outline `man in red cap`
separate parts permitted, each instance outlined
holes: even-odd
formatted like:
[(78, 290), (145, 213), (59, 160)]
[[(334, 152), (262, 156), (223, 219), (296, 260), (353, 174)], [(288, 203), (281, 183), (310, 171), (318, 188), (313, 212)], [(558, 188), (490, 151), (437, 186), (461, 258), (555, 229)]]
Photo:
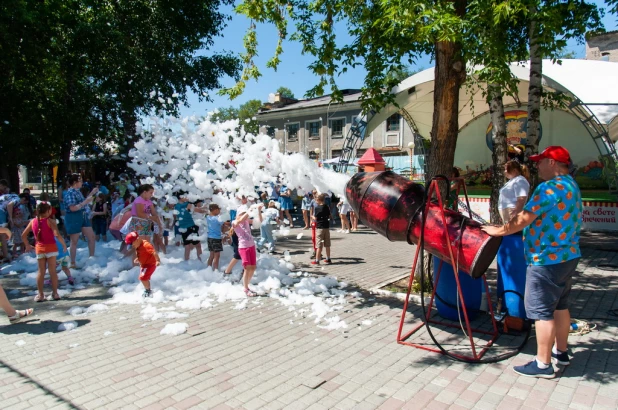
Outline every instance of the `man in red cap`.
[(530, 157), (531, 161), (538, 162), (538, 176), (544, 180), (535, 190), (529, 201), (521, 212), (503, 226), (486, 226), (482, 229), (491, 236), (505, 236), (523, 230), (524, 251), (528, 266), (526, 274), (526, 287), (524, 299), (527, 317), (535, 321), (537, 348), (536, 359), (525, 365), (513, 367), (515, 372), (524, 376), (546, 378), (553, 378), (555, 374), (551, 362), (563, 365), (570, 364), (567, 348), (567, 341), (570, 327), (570, 315), (568, 307), (572, 278), (581, 255), (579, 247), (579, 238), (582, 221), (582, 204), (580, 191), (577, 184), (569, 174), (570, 156), (568, 151), (560, 146), (549, 146), (541, 153)]
[(140, 267), (140, 273), (139, 278), (145, 289), (142, 297), (151, 297), (152, 293), (150, 283), (150, 279), (156, 268), (156, 267), (160, 265), (160, 259), (152, 244), (146, 240), (140, 238), (137, 232), (130, 232), (125, 239), (125, 243), (133, 247), (136, 251), (137, 258), (134, 261), (135, 264), (139, 263)]

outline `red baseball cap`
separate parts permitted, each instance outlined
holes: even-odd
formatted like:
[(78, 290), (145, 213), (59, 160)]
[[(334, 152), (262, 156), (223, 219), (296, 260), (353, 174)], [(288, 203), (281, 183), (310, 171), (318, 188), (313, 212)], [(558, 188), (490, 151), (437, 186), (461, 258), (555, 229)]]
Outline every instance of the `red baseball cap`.
[(563, 147), (559, 146), (549, 146), (543, 151), (540, 154), (531, 156), (528, 158), (532, 161), (537, 162), (545, 158), (551, 159), (568, 165), (571, 161), (569, 152)]
[(125, 243), (129, 245), (130, 245), (140, 236), (136, 233), (138, 232), (130, 232), (125, 238)]

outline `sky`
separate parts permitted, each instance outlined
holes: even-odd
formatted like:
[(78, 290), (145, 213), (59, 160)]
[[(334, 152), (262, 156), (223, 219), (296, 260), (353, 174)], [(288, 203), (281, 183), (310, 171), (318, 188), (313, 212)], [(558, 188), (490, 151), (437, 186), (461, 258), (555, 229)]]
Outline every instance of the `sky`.
[[(232, 101), (226, 96), (219, 96), (214, 89), (210, 94), (212, 102), (204, 101), (200, 102), (197, 94), (188, 95), (189, 107), (184, 106), (180, 108), (181, 116), (202, 115), (219, 107), (238, 106), (251, 99), (258, 99), (267, 102), (269, 93), (274, 93), (281, 85), (290, 88), (297, 98), (302, 98), (306, 92), (318, 83), (318, 78), (309, 71), (308, 67), (312, 60), (312, 56), (303, 56), (298, 43), (288, 41), (283, 44), (284, 52), (281, 56), (281, 63), (276, 72), (270, 68), (266, 68), (266, 63), (273, 55), (278, 37), (275, 26), (262, 24), (257, 26), (258, 42), (258, 55), (256, 62), (262, 75), (257, 82), (253, 80), (249, 81), (243, 94)], [(228, 7), (225, 11), (232, 16), (232, 20), (228, 22), (228, 26), (222, 31), (221, 36), (215, 39), (215, 46), (212, 51), (229, 51), (236, 54), (244, 52), (243, 37), (249, 25), (249, 20), (241, 15), (234, 14), (233, 9)], [(351, 88), (361, 88), (364, 81), (365, 70), (361, 67), (354, 69), (349, 69), (347, 73), (338, 78), (338, 85), (340, 89)], [(586, 45), (571, 41), (567, 47), (567, 51), (575, 51), (577, 58), (584, 58)], [(607, 31), (618, 29), (617, 16), (610, 14), (605, 16), (603, 21)], [(429, 68), (434, 65), (428, 56), (416, 62), (418, 68)], [(231, 87), (235, 82), (229, 78), (225, 78), (221, 81), (225, 87)], [(597, 0), (595, 2), (600, 8), (606, 8), (605, 1)], [(342, 29), (336, 35), (345, 39), (347, 33)]]

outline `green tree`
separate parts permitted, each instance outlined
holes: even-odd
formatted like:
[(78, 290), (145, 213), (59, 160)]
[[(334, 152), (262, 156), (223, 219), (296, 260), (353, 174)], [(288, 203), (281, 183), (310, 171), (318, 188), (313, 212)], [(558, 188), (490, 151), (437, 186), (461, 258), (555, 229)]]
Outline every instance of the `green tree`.
[(565, 47), (563, 47), (563, 48), (557, 51), (556, 54), (556, 58), (559, 59), (576, 59), (578, 54), (574, 51), (570, 51)]
[(396, 67), (388, 71), (385, 76), (385, 82), (384, 86), (389, 89), (398, 84), (402, 81), (411, 76), (419, 72), (424, 70), (424, 68), (415, 68), (411, 66), (404, 66), (400, 68)]
[(232, 106), (226, 107), (218, 108), (216, 112), (211, 116), (211, 121), (216, 122), (222, 122), (237, 119), (239, 118), (239, 112), (238, 108)]
[[(291, 38), (300, 42), (304, 53), (312, 55), (315, 61), (308, 68), (318, 76), (318, 83), (307, 92), (308, 97), (324, 95), (326, 86), (331, 88), (333, 99), (341, 101), (342, 97), (335, 78), (344, 73), (351, 67), (363, 65), (367, 72), (362, 90), (363, 109), (379, 109), (393, 101), (393, 96), (384, 90), (388, 73), (405, 70), (406, 64), (411, 64), (419, 57), (430, 53), (436, 62), (435, 75), (436, 81), (431, 146), (428, 162), (429, 176), (449, 173), (453, 163), (458, 124), (459, 89), (466, 77), (466, 66), (462, 50), (467, 0), (442, 0), (435, 3), (426, 1), (357, 2), (352, 0), (331, 0), (315, 3), (305, 0), (299, 1), (289, 5), (267, 0), (246, 0), (237, 7), (237, 11), (247, 16), (252, 22), (245, 39), (245, 47), (247, 51), (243, 57), (244, 69), (239, 82), (235, 86), (221, 91), (233, 97), (241, 93), (248, 79), (257, 79), (260, 74), (254, 60), (257, 50), (255, 23), (271, 22), (278, 28), (280, 40), (273, 57), (266, 66), (276, 68), (279, 63), (283, 41), (288, 38), (288, 22), (295, 24), (296, 32)], [(349, 33), (353, 38), (352, 42), (339, 44), (336, 40), (336, 29), (337, 24), (347, 24)], [(391, 76), (392, 86), (397, 81)]]
[(218, 111), (211, 116), (211, 120), (217, 122), (222, 122), (235, 119), (239, 119), (239, 128), (235, 131), (240, 132), (240, 127), (243, 127), (245, 131), (256, 135), (259, 131), (259, 123), (255, 117), (259, 110), (263, 105), (261, 101), (256, 99), (252, 99), (243, 104), (238, 108), (232, 106), (225, 108), (219, 108)]
[(289, 88), (282, 86), (280, 86), (276, 91), (276, 93), (278, 93), (283, 97), (293, 99), (295, 98), (294, 94)]
[(255, 135), (259, 132), (259, 124), (256, 118), (256, 115), (263, 104), (260, 100), (252, 99), (241, 105), (240, 106), (238, 112), (238, 117), (242, 126), (244, 126), (245, 131), (251, 133)]
[(83, 10), (83, 19), (90, 22), (80, 34), (87, 39), (83, 47), (92, 60), (94, 71), (93, 76), (98, 79), (107, 94), (115, 95), (121, 110), (125, 137), (132, 139), (135, 134), (136, 116), (157, 111), (176, 116), (180, 102), (187, 104), (187, 95), (191, 92), (197, 94), (200, 100), (209, 100), (208, 91), (221, 87), (220, 78), (226, 76), (236, 77), (239, 69), (239, 60), (228, 53), (212, 53), (211, 48), (225, 25), (229, 17), (219, 11), (219, 6), (232, 4), (230, 0), (182, 0), (171, 2), (143, 0), (117, 0), (98, 3)]
[[(566, 46), (569, 39), (576, 39), (582, 44), (584, 40), (584, 36), (587, 31), (604, 31), (601, 21), (601, 15), (596, 5), (585, 1), (531, 0), (522, 0), (522, 5), (527, 3), (528, 15), (528, 36), (530, 55), (530, 78), (528, 100), (528, 117), (527, 130), (526, 159), (538, 152), (540, 121), (540, 110), (543, 96), (552, 98), (543, 92), (542, 83), (542, 58), (549, 58), (556, 61)], [(536, 167), (529, 163), (532, 179), (532, 186), (536, 187), (538, 180)]]
[[(67, 168), (72, 140), (86, 147), (101, 146), (112, 133), (116, 125), (113, 98), (101, 92), (97, 82), (88, 76), (88, 58), (75, 49), (76, 38), (73, 31), (82, 23), (79, 19), (79, 2), (51, 0), (44, 2), (7, 1), (2, 3), (0, 15), (0, 131), (2, 150), (12, 154), (3, 156), (3, 165), (13, 167), (19, 165), (38, 165), (58, 161)], [(60, 161), (59, 154), (63, 149), (66, 153), (65, 161)]]
[(527, 56), (525, 8), (511, 1), (495, 2), (491, 0), (473, 0), (470, 4), (468, 19), (477, 23), (470, 27), (470, 34), (474, 39), (466, 49), (466, 59), (473, 68), (468, 79), (468, 86), (471, 92), (471, 105), (474, 100), (474, 90), (480, 87), (488, 105), (492, 123), (493, 144), (492, 157), (493, 166), (492, 170), (490, 208), (490, 219), (492, 223), (502, 223), (498, 208), (499, 191), (505, 181), (503, 170), (507, 157), (506, 125), (503, 100), (504, 95), (514, 97), (517, 101), (518, 79), (513, 76), (510, 69), (510, 62), (524, 60)]
[[(86, 149), (103, 146), (109, 140), (117, 141), (128, 150), (132, 145), (137, 115), (155, 112), (176, 114), (179, 103), (186, 103), (188, 93), (198, 93), (201, 99), (208, 99), (208, 91), (221, 87), (220, 78), (227, 75), (236, 78), (240, 68), (239, 59), (228, 53), (213, 53), (210, 49), (229, 17), (218, 11), (221, 6), (230, 4), (231, 0), (183, 0), (172, 2), (141, 0), (123, 0), (96, 2), (81, 0), (30, 2), (11, 0), (2, 4), (0, 56), (2, 75), (0, 89), (0, 101), (15, 96), (8, 110), (1, 110), (13, 114), (0, 132), (4, 141), (6, 136), (18, 146), (27, 130), (32, 130), (34, 139), (50, 144), (50, 150), (43, 149), (49, 156), (62, 158), (61, 165), (66, 169), (71, 148), (76, 145)], [(25, 153), (14, 159), (23, 164)], [(41, 145), (31, 144), (39, 150)]]

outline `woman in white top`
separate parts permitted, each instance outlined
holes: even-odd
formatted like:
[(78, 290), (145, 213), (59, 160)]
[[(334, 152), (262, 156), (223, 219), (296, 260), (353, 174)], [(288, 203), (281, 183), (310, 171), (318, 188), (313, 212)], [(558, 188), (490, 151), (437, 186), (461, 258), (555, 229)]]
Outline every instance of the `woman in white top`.
[(498, 207), (502, 219), (505, 224), (513, 217), (522, 210), (527, 200), (530, 188), (530, 185), (525, 175), (527, 175), (527, 169), (517, 161), (511, 160), (506, 163), (504, 169), (505, 175), (508, 180), (506, 184), (500, 189)]

